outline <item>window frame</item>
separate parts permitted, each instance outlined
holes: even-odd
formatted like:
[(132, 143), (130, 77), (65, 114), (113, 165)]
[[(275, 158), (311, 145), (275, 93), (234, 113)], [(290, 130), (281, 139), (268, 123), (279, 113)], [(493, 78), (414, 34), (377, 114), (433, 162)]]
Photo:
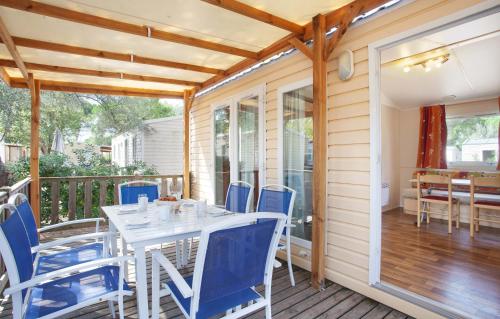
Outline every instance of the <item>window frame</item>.
[[(284, 85), (278, 88), (277, 93), (277, 163), (277, 168), (278, 170), (277, 175), (279, 184), (284, 185), (283, 163), (284, 155), (284, 135), (284, 127), (283, 114), (284, 110), (283, 99), (283, 94), (294, 90), (313, 85), (313, 77), (308, 77), (301, 80)], [(303, 248), (311, 250), (312, 248), (312, 242), (292, 235), (291, 238), (291, 243)]]
[[(490, 171), (496, 171), (497, 163), (491, 163), (483, 161), (463, 161), (465, 160), (457, 161), (449, 161), (447, 158), (447, 167), (450, 169), (462, 170), (469, 171), (473, 170)], [(448, 129), (448, 120), (461, 119), (465, 120), (476, 117), (481, 117), (500, 116), (500, 113), (488, 113), (486, 114), (478, 113), (476, 114), (471, 114), (455, 116), (448, 117), (446, 118), (447, 124), (447, 131)], [(500, 148), (497, 151), (497, 159), (500, 158)], [(497, 145), (498, 143), (498, 135), (497, 133)], [(448, 142), (446, 146), (448, 148)]]

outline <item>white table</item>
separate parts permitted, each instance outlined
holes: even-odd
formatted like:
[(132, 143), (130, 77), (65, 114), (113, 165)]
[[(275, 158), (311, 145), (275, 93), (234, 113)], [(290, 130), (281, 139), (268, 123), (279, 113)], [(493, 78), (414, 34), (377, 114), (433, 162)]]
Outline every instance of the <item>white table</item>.
[[(209, 225), (221, 220), (221, 218), (231, 218), (231, 215), (226, 215), (214, 216), (210, 214), (200, 217), (196, 212), (192, 211), (182, 212), (178, 214), (171, 213), (169, 221), (161, 221), (159, 217), (159, 207), (154, 204), (149, 204), (146, 212), (138, 213), (121, 213), (119, 205), (102, 207), (103, 211), (109, 219), (109, 228), (110, 232), (115, 233), (114, 239), (111, 243), (113, 256), (117, 254), (117, 248), (116, 233), (120, 233), (124, 241), (134, 249), (136, 273), (136, 285), (137, 303), (139, 318), (149, 318), (148, 297), (147, 288), (146, 257), (145, 253), (146, 247), (166, 243), (187, 239), (192, 237), (199, 236), (203, 226)], [(128, 227), (127, 220), (143, 218), (146, 214), (150, 220), (150, 223), (140, 227)]]

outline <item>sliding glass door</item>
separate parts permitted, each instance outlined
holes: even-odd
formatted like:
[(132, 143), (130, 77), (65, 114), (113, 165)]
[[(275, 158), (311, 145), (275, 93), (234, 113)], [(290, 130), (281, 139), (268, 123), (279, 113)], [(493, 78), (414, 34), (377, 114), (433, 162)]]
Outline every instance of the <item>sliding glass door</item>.
[(224, 205), (229, 183), (233, 181), (245, 181), (254, 187), (253, 201), (251, 207), (252, 211), (256, 206), (259, 189), (263, 182), (263, 166), (264, 162), (263, 139), (263, 90), (256, 89), (235, 97), (215, 108), (213, 113), (214, 123), (213, 137), (214, 141), (215, 205)]
[(260, 145), (259, 140), (260, 136), (259, 131), (259, 96), (252, 96), (240, 99), (237, 103), (238, 132), (237, 143), (238, 148), (237, 152), (238, 159), (237, 163), (238, 167), (237, 180), (246, 182), (254, 186), (254, 194), (251, 209), (255, 209), (258, 196), (260, 173)]
[(230, 181), (230, 105), (226, 105), (216, 109), (214, 112), (214, 137), (213, 135), (214, 143), (214, 170), (215, 176), (214, 180), (215, 202), (216, 205), (224, 205), (225, 201), (225, 198)]
[(281, 179), (283, 184), (293, 189), (297, 192), (293, 213), (292, 222), (296, 227), (291, 228), (291, 233), (295, 238), (297, 242), (311, 242), (312, 215), (312, 184), (313, 162), (313, 121), (312, 114), (313, 110), (312, 103), (313, 99), (312, 90), (312, 85), (304, 85), (304, 83), (298, 83), (295, 87), (285, 88), (280, 91), (280, 97), (281, 105), (280, 114), (281, 146), (282, 156)]

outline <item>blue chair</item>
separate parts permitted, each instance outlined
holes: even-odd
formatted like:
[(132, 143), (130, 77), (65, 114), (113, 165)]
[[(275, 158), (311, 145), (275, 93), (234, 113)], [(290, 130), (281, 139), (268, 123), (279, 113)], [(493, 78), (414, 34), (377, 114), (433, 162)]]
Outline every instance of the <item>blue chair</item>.
[[(148, 202), (152, 202), (160, 197), (160, 188), (159, 183), (154, 182), (150, 181), (138, 180), (123, 183), (119, 185), (119, 205), (133, 204), (137, 204), (139, 195), (146, 194), (148, 198)], [(122, 255), (127, 256), (129, 252), (126, 243), (122, 236)], [(128, 279), (128, 267), (126, 267), (126, 276)]]
[(225, 205), (225, 210), (238, 213), (246, 213), (250, 212), (250, 206), (254, 187), (250, 184), (242, 181), (238, 181), (230, 183), (227, 193)]
[[(236, 309), (231, 315), (231, 318), (238, 318), (265, 307), (266, 318), (271, 319), (271, 296), (272, 270), (278, 242), (286, 220), (286, 216), (274, 213), (264, 213), (260, 214), (244, 214), (224, 218), (219, 222), (208, 226), (202, 229), (193, 275), (184, 278), (167, 258), (158, 251), (152, 252), (152, 318), (159, 318), (160, 296), (171, 295), (186, 318), (204, 319)], [(171, 281), (167, 282), (164, 289), (160, 290), (160, 265), (168, 274)], [(254, 287), (262, 284), (265, 285), (264, 297), (256, 291)], [(239, 305), (249, 305), (244, 308)]]
[(283, 234), (285, 237), (285, 243), (280, 243), (278, 246), (278, 250), (286, 250), (288, 267), (292, 287), (295, 286), (295, 282), (293, 272), (291, 256), (291, 227), (296, 227), (292, 223), (292, 214), (296, 195), (296, 191), (286, 186), (270, 184), (262, 187), (260, 193), (257, 205), (257, 212), (268, 212), (281, 213), (286, 216), (287, 220)]
[(5, 204), (0, 206), (0, 213), (9, 212), (8, 216), (0, 226), (0, 251), (6, 266), (10, 286), (4, 291), (4, 295), (11, 295), (13, 307), (12, 315), (14, 319), (53, 318), (102, 301), (107, 301), (111, 312), (114, 317), (114, 302), (118, 301), (120, 318), (124, 317), (123, 300), (124, 295), (132, 295), (132, 292), (124, 280), (123, 263), (129, 258), (125, 257), (108, 258), (96, 260), (41, 274), (37, 274), (32, 260), (31, 243), (20, 215), (13, 204)]
[(160, 197), (160, 188), (158, 183), (149, 181), (139, 181), (132, 181), (120, 184), (119, 187), (119, 205), (130, 204), (134, 204), (138, 203), (138, 196), (141, 194), (146, 194), (148, 197), (148, 201), (152, 202)]
[[(35, 274), (38, 275), (48, 272), (58, 270), (70, 266), (95, 260), (108, 256), (109, 251), (105, 249), (104, 242), (108, 233), (104, 232), (99, 232), (99, 224), (105, 220), (101, 218), (93, 218), (70, 221), (48, 226), (38, 229), (34, 217), (32, 209), (27, 198), (24, 194), (19, 193), (14, 195), (9, 198), (8, 202), (15, 207), (24, 225), (29, 241), (32, 253), (32, 261), (35, 265)], [(41, 244), (39, 241), (39, 234), (46, 231), (56, 229), (65, 226), (91, 222), (96, 224), (96, 231), (92, 233), (67, 237), (54, 241)], [(43, 252), (55, 247), (78, 241), (87, 240), (93, 239), (96, 241), (91, 243), (82, 245), (56, 253), (52, 253), (44, 256)]]

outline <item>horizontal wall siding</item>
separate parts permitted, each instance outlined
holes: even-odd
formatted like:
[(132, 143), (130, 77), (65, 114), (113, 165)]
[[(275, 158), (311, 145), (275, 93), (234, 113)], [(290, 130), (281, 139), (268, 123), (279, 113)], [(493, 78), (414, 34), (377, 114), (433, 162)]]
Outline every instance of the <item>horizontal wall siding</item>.
[(183, 118), (179, 118), (156, 122), (148, 124), (148, 128), (141, 136), (141, 141), (144, 145), (137, 145), (137, 151), (141, 153), (143, 147), (144, 154), (142, 156), (142, 160), (147, 163), (155, 166), (161, 174), (182, 174), (183, 170)]
[[(370, 222), (370, 129), (368, 45), (383, 38), (414, 28), (438, 18), (476, 4), (479, 0), (448, 1), (442, 0), (409, 1), (409, 3), (349, 29), (327, 64), (328, 178), (327, 195), (326, 276), (332, 280), (414, 316), (434, 319), (437, 315), (385, 293), (368, 285)], [(191, 112), (191, 169), (193, 173), (193, 196), (199, 198), (213, 198), (213, 174), (211, 110), (213, 104), (256, 86), (265, 84), (265, 103), (266, 183), (276, 183), (278, 176), (278, 144), (277, 91), (280, 87), (312, 76), (311, 62), (300, 53), (296, 52), (289, 56), (222, 87), (211, 93), (196, 99)], [(353, 77), (347, 81), (340, 81), (337, 76), (337, 55), (344, 49), (353, 50), (355, 69)], [(310, 251), (293, 245), (292, 251), (293, 261), (297, 266), (310, 269)]]

